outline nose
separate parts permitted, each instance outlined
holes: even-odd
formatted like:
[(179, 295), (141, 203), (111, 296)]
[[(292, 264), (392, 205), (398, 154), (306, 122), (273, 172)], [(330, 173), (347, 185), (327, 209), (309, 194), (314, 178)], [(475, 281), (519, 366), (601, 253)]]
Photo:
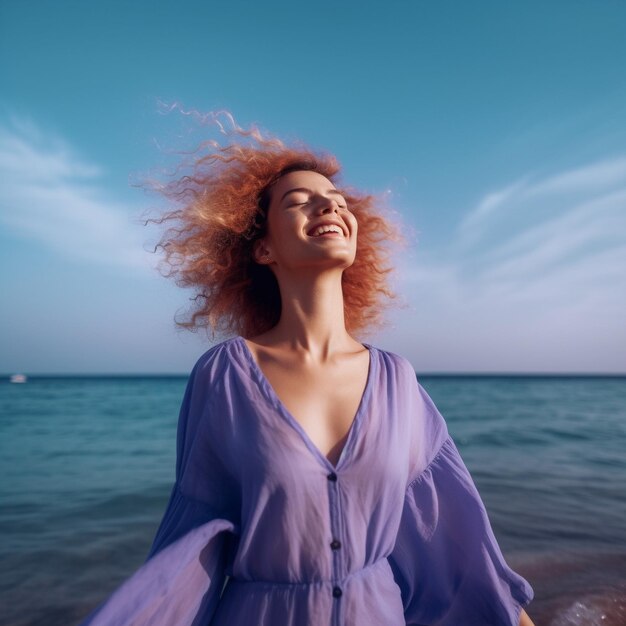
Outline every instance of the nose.
[(337, 211), (338, 207), (338, 202), (334, 198), (322, 196), (319, 205), (323, 213), (329, 211)]

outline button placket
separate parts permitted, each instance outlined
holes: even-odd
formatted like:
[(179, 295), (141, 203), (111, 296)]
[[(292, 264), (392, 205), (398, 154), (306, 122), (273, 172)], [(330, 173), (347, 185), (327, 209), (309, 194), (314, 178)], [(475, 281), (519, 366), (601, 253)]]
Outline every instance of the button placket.
[[(333, 538), (329, 545), (333, 552), (333, 581), (335, 581), (332, 590), (333, 597), (337, 599), (340, 598), (343, 592), (341, 586), (335, 582), (340, 579), (341, 573), (341, 555), (339, 551), (342, 545), (340, 540), (337, 538), (341, 536), (340, 502), (337, 483), (338, 479), (336, 472), (330, 472), (327, 476), (329, 483), (329, 488), (331, 533)], [(334, 626), (340, 626), (340, 603), (336, 601), (333, 611), (333, 622)]]

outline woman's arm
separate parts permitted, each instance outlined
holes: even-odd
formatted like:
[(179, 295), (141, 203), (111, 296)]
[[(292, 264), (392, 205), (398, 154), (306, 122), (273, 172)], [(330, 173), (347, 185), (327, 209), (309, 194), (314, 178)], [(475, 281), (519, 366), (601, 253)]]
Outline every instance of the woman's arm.
[(520, 615), (520, 621), (519, 626), (535, 626), (535, 625), (523, 608)]

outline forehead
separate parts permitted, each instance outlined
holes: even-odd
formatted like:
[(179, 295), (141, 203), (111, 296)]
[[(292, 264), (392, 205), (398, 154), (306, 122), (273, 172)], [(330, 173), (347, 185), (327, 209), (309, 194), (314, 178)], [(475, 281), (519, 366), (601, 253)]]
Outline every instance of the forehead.
[(299, 170), (287, 173), (276, 182), (273, 189), (272, 197), (280, 199), (290, 189), (302, 187), (309, 188), (315, 190), (320, 190), (325, 192), (331, 189), (335, 189), (335, 185), (326, 177), (314, 171)]

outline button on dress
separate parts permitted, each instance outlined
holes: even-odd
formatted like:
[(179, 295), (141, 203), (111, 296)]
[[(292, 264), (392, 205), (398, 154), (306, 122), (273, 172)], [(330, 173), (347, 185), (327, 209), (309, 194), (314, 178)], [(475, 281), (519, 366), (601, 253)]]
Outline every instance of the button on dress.
[(405, 357), (364, 343), (371, 356), (366, 386), (336, 466), (320, 451), (277, 396), (241, 335), (210, 347), (193, 365), (178, 417), (176, 473), (168, 504), (144, 563), (82, 621), (81, 626), (518, 626), (521, 609), (535, 597), (531, 584), (507, 565), (494, 535), (483, 502), (442, 417)]

